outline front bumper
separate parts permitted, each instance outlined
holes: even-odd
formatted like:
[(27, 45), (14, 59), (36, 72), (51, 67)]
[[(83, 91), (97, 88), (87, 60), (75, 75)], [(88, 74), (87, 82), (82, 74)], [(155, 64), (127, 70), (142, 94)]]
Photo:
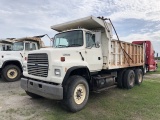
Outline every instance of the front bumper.
[(21, 78), (21, 88), (22, 88), (26, 91), (42, 96), (46, 98), (58, 100), (62, 100), (63, 98), (63, 87), (58, 85), (54, 85), (46, 83), (41, 82), (26, 78)]

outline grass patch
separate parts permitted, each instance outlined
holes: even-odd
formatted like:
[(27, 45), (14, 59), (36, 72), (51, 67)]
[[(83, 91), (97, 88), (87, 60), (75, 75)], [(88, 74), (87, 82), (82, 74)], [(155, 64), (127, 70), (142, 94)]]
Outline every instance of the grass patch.
[(148, 74), (160, 74), (160, 62), (158, 62), (158, 67), (157, 71), (152, 71), (146, 73)]
[(10, 114), (15, 113), (18, 111), (12, 108), (11, 108), (7, 110), (6, 109), (6, 113)]
[(133, 89), (129, 90), (121, 89), (115, 88), (117, 89), (111, 89), (108, 91), (103, 92), (98, 94), (94, 93), (91, 93), (87, 105), (82, 111), (75, 113), (70, 113), (64, 110), (64, 109), (60, 107), (60, 104), (54, 103), (51, 106), (49, 110), (45, 111), (42, 113), (46, 120), (58, 120), (62, 119), (69, 120), (75, 120), (73, 119), (79, 120), (83, 119), (84, 120), (132, 120), (141, 120), (139, 119), (146, 120), (151, 120), (149, 119), (155, 120), (160, 119), (160, 81), (159, 83), (157, 78), (155, 81), (145, 80), (141, 86), (135, 86)]
[(18, 95), (23, 96), (27, 96), (27, 94), (25, 93), (21, 93)]

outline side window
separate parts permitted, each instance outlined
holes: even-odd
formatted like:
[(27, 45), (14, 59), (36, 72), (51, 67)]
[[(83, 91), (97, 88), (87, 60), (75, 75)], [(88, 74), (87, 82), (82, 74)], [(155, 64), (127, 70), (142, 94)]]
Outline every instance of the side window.
[(56, 38), (55, 43), (54, 43), (56, 47), (60, 46), (58, 47), (63, 46), (68, 46), (68, 42), (67, 39), (63, 38)]
[(5, 45), (2, 45), (2, 51), (5, 51)]
[(34, 43), (32, 43), (32, 47), (31, 50), (36, 50), (36, 44)]
[(25, 50), (28, 51), (30, 50), (30, 43), (25, 43)]
[(93, 47), (95, 44), (95, 35), (94, 34), (86, 33), (86, 47)]

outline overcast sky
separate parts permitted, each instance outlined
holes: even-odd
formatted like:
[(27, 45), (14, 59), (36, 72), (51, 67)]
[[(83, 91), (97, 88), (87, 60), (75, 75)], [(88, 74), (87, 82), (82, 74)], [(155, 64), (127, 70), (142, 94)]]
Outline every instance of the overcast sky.
[[(22, 37), (40, 35), (45, 34), (49, 34), (52, 38), (56, 32), (50, 29), (50, 26), (58, 23), (62, 23), (71, 20), (92, 15), (97, 17), (98, 16), (102, 16), (106, 17), (111, 18), (121, 40), (129, 41), (130, 42), (134, 40), (151, 40), (154, 46), (155, 51), (160, 53), (160, 0), (0, 0), (0, 38), (6, 38), (13, 37), (18, 38)], [(46, 43), (45, 41), (46, 45), (49, 45), (49, 41), (45, 37)]]

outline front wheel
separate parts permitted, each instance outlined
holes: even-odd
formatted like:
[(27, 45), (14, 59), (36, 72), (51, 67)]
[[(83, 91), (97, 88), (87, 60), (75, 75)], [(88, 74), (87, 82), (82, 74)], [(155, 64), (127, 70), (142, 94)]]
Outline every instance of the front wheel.
[(15, 65), (8, 65), (4, 67), (2, 71), (2, 79), (9, 82), (13, 82), (19, 80), (20, 80), (21, 75), (21, 71), (19, 67)]
[(70, 82), (64, 91), (64, 94), (67, 94), (64, 96), (64, 100), (68, 109), (72, 112), (76, 112), (81, 110), (82, 109), (83, 109), (86, 104), (88, 100), (89, 92), (89, 87), (87, 81), (85, 80), (86, 79), (80, 76), (72, 76), (68, 79)]

